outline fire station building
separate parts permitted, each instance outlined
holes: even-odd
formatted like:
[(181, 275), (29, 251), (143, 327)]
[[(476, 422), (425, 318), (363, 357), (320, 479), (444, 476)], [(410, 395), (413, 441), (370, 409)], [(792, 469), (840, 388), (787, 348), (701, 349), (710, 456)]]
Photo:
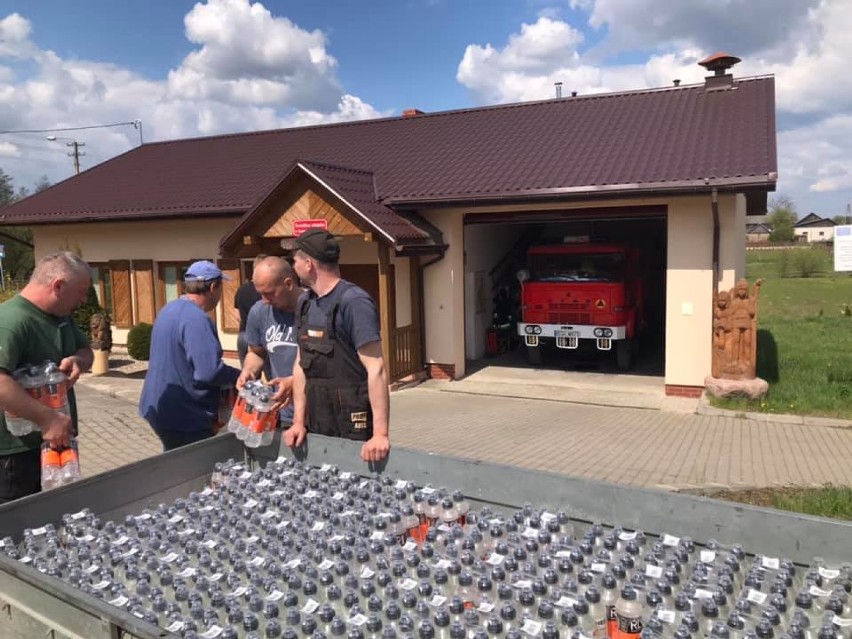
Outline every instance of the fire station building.
[[(32, 226), (36, 257), (61, 249), (76, 250), (91, 264), (97, 292), (112, 318), (114, 342), (121, 345), (134, 323), (155, 321), (159, 308), (182, 293), (182, 272), (194, 259), (215, 259), (232, 277), (215, 317), (225, 351), (235, 351), (238, 321), (232, 294), (250, 274), (252, 258), (259, 253), (289, 255), (294, 237), (307, 226), (324, 226), (341, 238), (341, 275), (365, 288), (376, 299), (381, 318), (383, 347), (393, 380), (423, 371), (434, 377), (458, 379), (485, 357), (494, 356), (495, 324), (520, 315), (518, 274), (532, 245), (583, 239), (592, 242), (628, 244), (642, 256), (648, 329), (635, 364), (643, 372), (658, 375), (670, 394), (698, 394), (710, 369), (714, 285), (729, 288), (744, 274), (746, 216), (763, 213), (777, 177), (773, 77), (734, 78), (728, 69), (737, 60), (720, 54), (703, 62), (714, 74), (699, 84), (433, 113), (407, 110), (402, 117), (145, 144), (0, 211), (0, 225)], [(581, 323), (568, 309), (552, 309), (561, 322)]]

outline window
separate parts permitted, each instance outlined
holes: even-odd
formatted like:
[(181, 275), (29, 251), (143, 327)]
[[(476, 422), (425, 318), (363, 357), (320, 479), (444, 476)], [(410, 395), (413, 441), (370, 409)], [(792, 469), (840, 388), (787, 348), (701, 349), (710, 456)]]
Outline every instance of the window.
[(112, 283), (110, 272), (109, 265), (105, 263), (90, 263), (90, 269), (92, 282), (97, 296), (98, 302), (111, 316), (114, 314), (113, 306)]
[(169, 302), (177, 299), (185, 293), (184, 276), (191, 262), (159, 262), (158, 267), (159, 295), (158, 308), (160, 308)]

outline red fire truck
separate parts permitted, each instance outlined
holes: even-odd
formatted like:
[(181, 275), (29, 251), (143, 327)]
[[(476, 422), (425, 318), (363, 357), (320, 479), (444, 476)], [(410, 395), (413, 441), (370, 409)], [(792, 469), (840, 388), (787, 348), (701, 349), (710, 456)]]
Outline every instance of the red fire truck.
[(541, 364), (544, 348), (552, 346), (564, 350), (576, 350), (585, 342), (603, 352), (615, 350), (618, 369), (627, 370), (631, 367), (634, 343), (645, 327), (642, 279), (639, 271), (640, 253), (637, 249), (617, 244), (598, 244), (585, 242), (531, 247), (527, 252), (527, 268), (517, 273), (521, 284), (521, 320), (518, 324), (518, 334), (523, 339), (529, 360), (533, 364)]

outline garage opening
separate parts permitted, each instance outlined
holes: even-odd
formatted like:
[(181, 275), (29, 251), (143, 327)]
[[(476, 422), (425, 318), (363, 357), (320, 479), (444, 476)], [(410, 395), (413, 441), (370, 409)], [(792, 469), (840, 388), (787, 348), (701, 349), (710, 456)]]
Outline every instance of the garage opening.
[(559, 212), (520, 212), (508, 214), (468, 214), (465, 218), (465, 349), (468, 374), (487, 366), (500, 366), (661, 376), (664, 372), (667, 229), (665, 207), (638, 207)]

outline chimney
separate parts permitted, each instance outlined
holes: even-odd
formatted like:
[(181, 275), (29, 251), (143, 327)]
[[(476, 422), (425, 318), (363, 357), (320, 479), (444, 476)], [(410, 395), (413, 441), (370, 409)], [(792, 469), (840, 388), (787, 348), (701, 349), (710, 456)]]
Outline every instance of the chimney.
[(571, 93), (571, 97), (577, 97), (578, 93), (577, 91), (572, 91)]
[(556, 98), (558, 99), (562, 98), (562, 82), (558, 82), (560, 81), (554, 83), (556, 94)]
[(405, 109), (402, 114), (402, 118), (409, 118), (418, 116), (424, 114), (424, 112), (418, 109), (414, 108)]
[(730, 88), (733, 84), (733, 75), (725, 72), (741, 61), (739, 58), (723, 52), (717, 52), (697, 63), (709, 71), (713, 71), (714, 75), (705, 77), (705, 89), (721, 89)]
[(679, 87), (681, 82), (681, 80), (679, 79), (674, 79), (673, 82), (673, 86), (675, 87)]

